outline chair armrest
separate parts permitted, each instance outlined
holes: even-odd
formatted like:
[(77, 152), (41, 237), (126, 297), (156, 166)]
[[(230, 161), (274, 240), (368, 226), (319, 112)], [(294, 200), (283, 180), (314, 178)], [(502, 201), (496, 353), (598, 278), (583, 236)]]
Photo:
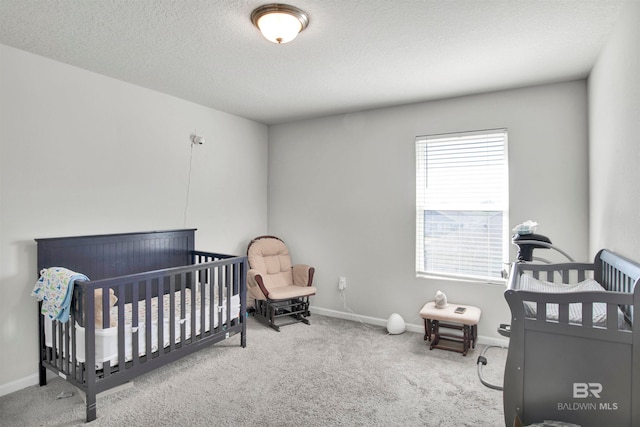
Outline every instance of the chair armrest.
[(294, 285), (301, 286), (311, 286), (312, 284), (315, 271), (314, 267), (308, 265), (298, 264), (292, 267), (293, 271), (293, 281)]
[[(251, 287), (259, 286), (258, 285), (257, 280), (261, 280), (260, 274), (257, 270), (249, 269), (247, 273), (247, 285)], [(260, 277), (260, 279), (256, 279), (256, 277)]]
[(256, 297), (263, 299), (269, 295), (269, 293), (264, 284), (264, 280), (259, 271), (254, 269), (250, 269), (247, 273), (247, 284), (249, 288), (248, 290)]

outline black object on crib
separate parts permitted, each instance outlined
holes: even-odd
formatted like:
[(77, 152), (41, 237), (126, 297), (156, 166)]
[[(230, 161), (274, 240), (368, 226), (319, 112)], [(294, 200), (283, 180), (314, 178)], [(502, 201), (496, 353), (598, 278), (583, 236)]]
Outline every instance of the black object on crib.
[(531, 262), (533, 259), (533, 249), (548, 249), (551, 245), (551, 241), (548, 237), (538, 234), (531, 233), (523, 235), (519, 234), (512, 235), (512, 243), (518, 247), (517, 260), (522, 261)]

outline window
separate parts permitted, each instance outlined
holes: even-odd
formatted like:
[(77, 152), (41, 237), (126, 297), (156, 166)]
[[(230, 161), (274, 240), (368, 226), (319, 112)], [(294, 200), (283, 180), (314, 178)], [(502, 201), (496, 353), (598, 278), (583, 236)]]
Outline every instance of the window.
[(508, 261), (508, 242), (509, 238), (508, 203), (507, 133), (504, 128), (493, 130), (416, 137), (416, 271), (418, 275), (436, 276), (494, 281), (501, 279), (504, 266)]

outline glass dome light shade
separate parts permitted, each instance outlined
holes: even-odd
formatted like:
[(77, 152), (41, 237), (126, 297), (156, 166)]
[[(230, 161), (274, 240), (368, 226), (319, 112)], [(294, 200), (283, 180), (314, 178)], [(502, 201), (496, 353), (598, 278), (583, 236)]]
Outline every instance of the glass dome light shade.
[(259, 28), (264, 37), (272, 42), (280, 44), (289, 42), (297, 37), (298, 33), (305, 29), (309, 22), (307, 14), (301, 10), (293, 6), (275, 3), (261, 6), (254, 10), (251, 15), (251, 20), (255, 26)]
[(298, 34), (302, 29), (302, 26), (299, 20), (294, 16), (284, 13), (269, 13), (258, 19), (257, 25), (265, 38), (275, 43), (286, 43), (296, 38)]

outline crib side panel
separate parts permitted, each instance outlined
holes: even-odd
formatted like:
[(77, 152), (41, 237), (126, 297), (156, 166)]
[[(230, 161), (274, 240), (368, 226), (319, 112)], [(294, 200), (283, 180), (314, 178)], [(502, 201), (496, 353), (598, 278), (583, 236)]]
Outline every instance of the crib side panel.
[(551, 331), (538, 331), (529, 329), (525, 331), (526, 352), (524, 360), (523, 422), (529, 423), (540, 422), (546, 419), (564, 421), (584, 426), (631, 425), (631, 412), (632, 408), (630, 396), (632, 385), (628, 369), (622, 367), (631, 367), (631, 354), (628, 343), (595, 340), (579, 336), (558, 334)]
[[(99, 391), (120, 384), (200, 349), (205, 345), (222, 341), (237, 333), (242, 333), (242, 345), (246, 329), (242, 296), (245, 290), (241, 279), (246, 267), (246, 257), (228, 257), (192, 265), (91, 282), (87, 287), (114, 289), (117, 299), (117, 318), (111, 317), (107, 310), (103, 310), (103, 321), (117, 332), (102, 343), (109, 350), (97, 361), (101, 376), (97, 379)], [(89, 324), (79, 332), (84, 335), (93, 330), (102, 334), (93, 324)], [(131, 303), (122, 298), (129, 288), (134, 297)], [(170, 289), (169, 293), (163, 294), (157, 287)], [(125, 313), (130, 317), (126, 320)]]

